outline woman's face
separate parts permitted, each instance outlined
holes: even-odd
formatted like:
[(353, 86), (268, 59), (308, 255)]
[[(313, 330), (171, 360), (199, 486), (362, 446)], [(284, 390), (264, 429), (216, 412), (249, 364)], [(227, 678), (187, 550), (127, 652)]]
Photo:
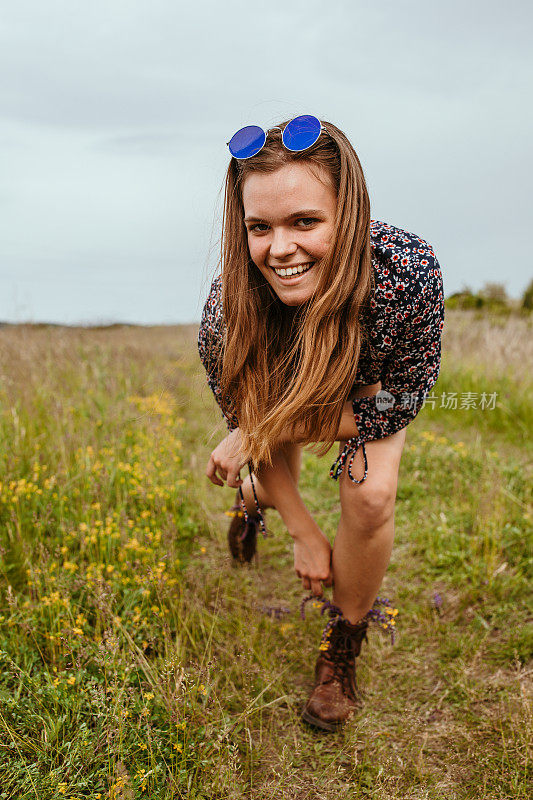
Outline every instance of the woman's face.
[[(322, 170), (323, 182), (318, 180), (305, 162), (295, 162), (284, 166), (272, 173), (252, 173), (246, 177), (243, 186), (243, 201), (249, 249), (252, 260), (270, 284), (281, 301), (288, 306), (299, 306), (311, 297), (317, 285), (321, 260), (328, 251), (334, 231), (334, 221), (336, 209), (336, 194), (327, 172)], [(295, 268), (304, 268), (298, 274), (295, 270), (290, 276), (281, 273)]]

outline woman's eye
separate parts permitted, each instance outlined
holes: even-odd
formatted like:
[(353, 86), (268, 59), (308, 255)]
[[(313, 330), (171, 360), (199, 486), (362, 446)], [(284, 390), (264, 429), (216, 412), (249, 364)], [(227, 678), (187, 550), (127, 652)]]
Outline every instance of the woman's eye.
[[(252, 232), (257, 232), (259, 233), (264, 232), (265, 229), (268, 229), (268, 225), (264, 223), (257, 223), (250, 226), (249, 231)], [(315, 223), (319, 221), (315, 218), (300, 218), (295, 222), (300, 223), (304, 223), (303, 226), (305, 228), (309, 228)]]

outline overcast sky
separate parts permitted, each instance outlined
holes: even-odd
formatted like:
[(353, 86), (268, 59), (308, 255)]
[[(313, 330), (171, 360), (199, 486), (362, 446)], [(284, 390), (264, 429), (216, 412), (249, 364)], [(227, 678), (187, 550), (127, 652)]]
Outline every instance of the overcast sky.
[(223, 181), (229, 157), (226, 142), (238, 128), (250, 123), (267, 127), (302, 113), (313, 114), (342, 128), (360, 156), (370, 192), (372, 217), (416, 233), (431, 242), (443, 269), (446, 295), (467, 284), (478, 290), (485, 281), (504, 281), (511, 296), (519, 296), (533, 275), (531, 252), (527, 244), (531, 229), (531, 4), (514, 0), (433, 0), (345, 0), (237, 1), (198, 0), (186, 4), (177, 0), (11, 0), (0, 7), (0, 321), (113, 322), (165, 323), (198, 321), (217, 261)]

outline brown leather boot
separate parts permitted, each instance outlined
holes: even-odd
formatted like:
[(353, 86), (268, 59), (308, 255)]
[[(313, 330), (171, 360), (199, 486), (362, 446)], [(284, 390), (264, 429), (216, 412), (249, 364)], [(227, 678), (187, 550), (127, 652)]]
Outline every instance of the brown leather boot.
[(231, 554), (234, 559), (240, 563), (246, 563), (251, 561), (256, 553), (257, 533), (259, 525), (259, 517), (248, 515), (248, 523), (244, 517), (244, 513), (240, 505), (234, 505), (228, 513), (233, 517), (230, 524), (228, 532), (228, 543)]
[(322, 651), (318, 657), (315, 667), (315, 686), (303, 710), (302, 719), (308, 723), (327, 731), (333, 731), (345, 723), (362, 704), (356, 681), (356, 673), (355, 658), (359, 656), (363, 639), (367, 638), (368, 620), (364, 619), (354, 625), (344, 618), (339, 618), (331, 627), (328, 642), (320, 647)]

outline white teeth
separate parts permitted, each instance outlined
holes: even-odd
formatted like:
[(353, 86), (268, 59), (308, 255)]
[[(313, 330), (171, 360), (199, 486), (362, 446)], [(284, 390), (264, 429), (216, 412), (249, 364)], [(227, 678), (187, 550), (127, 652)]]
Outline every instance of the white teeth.
[(309, 263), (285, 269), (275, 269), (276, 274), (280, 276), (291, 276), (295, 274), (299, 274), (308, 270), (313, 266), (315, 262), (309, 262)]

